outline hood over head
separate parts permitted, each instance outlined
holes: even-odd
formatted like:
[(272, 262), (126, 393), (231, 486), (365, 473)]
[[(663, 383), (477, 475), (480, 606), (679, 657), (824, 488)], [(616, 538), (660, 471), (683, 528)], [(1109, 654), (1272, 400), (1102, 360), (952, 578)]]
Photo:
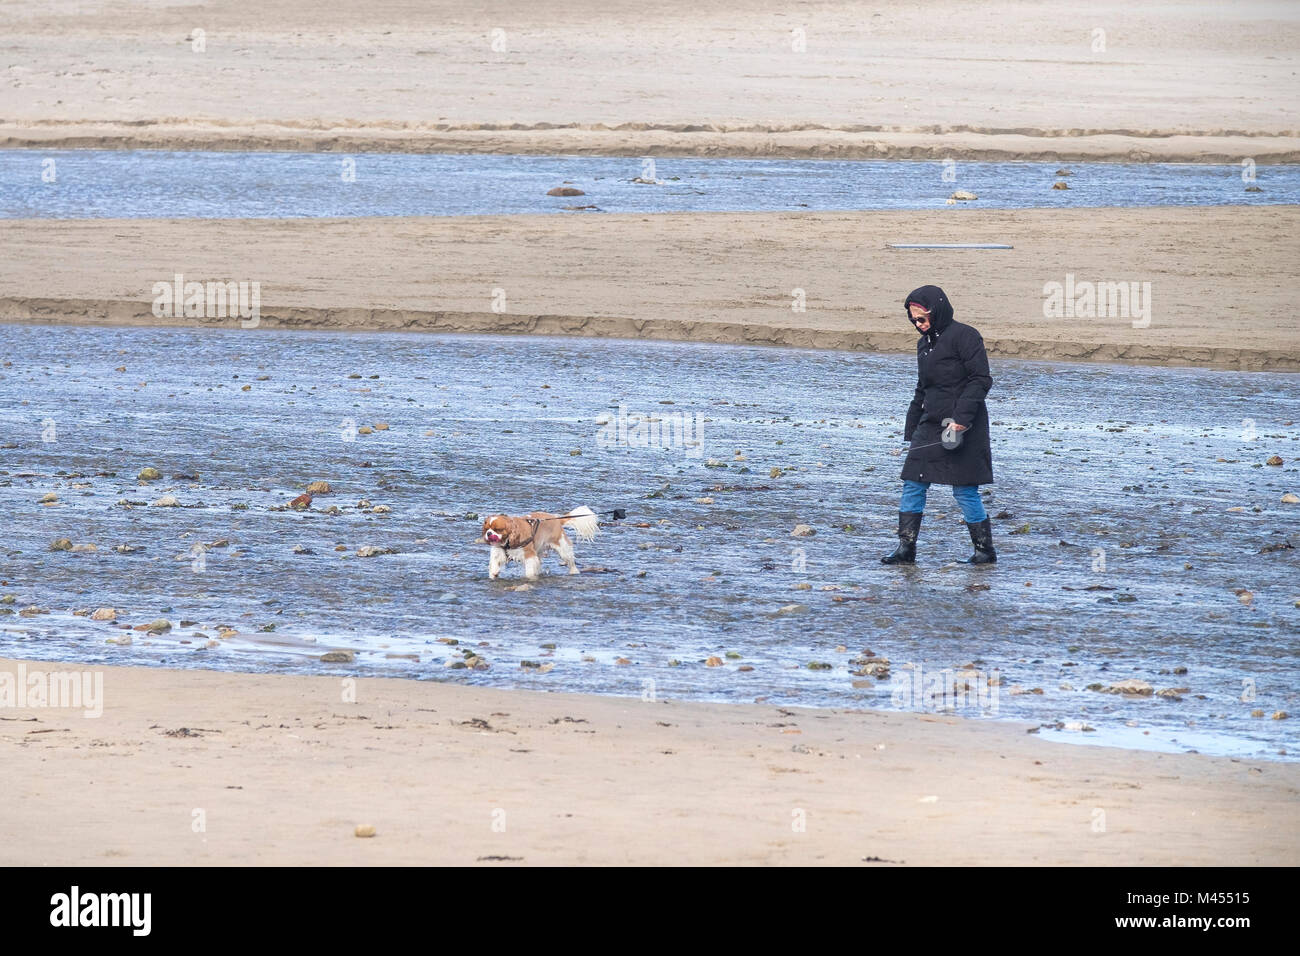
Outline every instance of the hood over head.
[(953, 322), (954, 310), (946, 295), (940, 287), (933, 285), (926, 285), (913, 290), (904, 300), (905, 316), (912, 322), (909, 305), (916, 302), (930, 311), (931, 317), (930, 328), (928, 334), (936, 334), (941, 332)]

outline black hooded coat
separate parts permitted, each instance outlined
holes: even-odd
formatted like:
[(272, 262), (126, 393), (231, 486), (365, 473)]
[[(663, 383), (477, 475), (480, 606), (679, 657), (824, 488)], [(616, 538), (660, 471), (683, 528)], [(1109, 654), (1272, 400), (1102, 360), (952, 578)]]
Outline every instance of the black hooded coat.
[[(902, 479), (950, 485), (979, 485), (993, 482), (988, 414), (984, 399), (993, 384), (981, 335), (973, 327), (954, 321), (953, 307), (940, 287), (929, 284), (910, 293), (903, 304), (909, 319), (908, 303), (916, 302), (931, 310), (931, 326), (917, 342), (918, 382), (906, 418), (904, 439), (913, 445), (904, 461)], [(941, 445), (942, 422), (946, 417), (967, 428), (957, 449), (947, 450)]]

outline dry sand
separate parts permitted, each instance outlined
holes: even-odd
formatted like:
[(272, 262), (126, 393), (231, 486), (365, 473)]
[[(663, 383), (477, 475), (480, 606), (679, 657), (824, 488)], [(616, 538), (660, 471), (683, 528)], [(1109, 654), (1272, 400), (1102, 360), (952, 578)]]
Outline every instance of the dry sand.
[[(952, 207), (936, 212), (614, 215), (584, 213), (540, 216), (270, 221), (0, 220), (0, 320), (97, 324), (194, 324), (201, 320), (154, 317), (152, 285), (181, 271), (187, 280), (260, 281), (262, 327), (571, 334), (910, 352), (916, 340), (902, 314), (902, 296), (923, 283), (938, 282), (950, 293), (959, 318), (980, 328), (993, 356), (1199, 365), (1247, 369), (1300, 370), (1300, 327), (1278, 303), (1290, 302), (1300, 250), (1300, 206), (1002, 211)], [(1134, 329), (1132, 318), (1044, 318), (1044, 285), (1075, 281), (1151, 282), (1151, 326)], [(1012, 251), (892, 251), (892, 241), (1010, 242)], [(505, 313), (493, 313), (493, 289), (505, 290)], [(805, 290), (806, 312), (793, 312), (795, 289)], [(237, 328), (235, 319), (216, 319), (215, 324)]]
[(1299, 160), (1300, 6), (1292, 2), (1101, 2), (998, 0), (988, 2), (884, 0), (791, 3), (787, 0), (566, 0), (558, 2), (391, 0), (325, 5), (312, 0), (210, 0), (201, 4), (153, 0), (11, 0), (0, 7), (0, 146), (102, 146), (772, 156), (1197, 160), (1291, 162)]
[[(1300, 765), (1058, 744), (1025, 733), (1029, 725), (906, 713), (784, 709), (762, 704), (720, 705), (501, 690), (406, 680), (357, 680), (355, 703), (344, 703), (346, 665), (335, 678), (103, 667), (104, 715), (90, 720), (77, 710), (0, 710), (0, 737), (5, 749), (5, 799), (0, 802), (0, 865), (468, 863), (483, 861), (534, 864), (856, 864), (868, 859), (905, 864), (1296, 865), (1300, 857)], [(372, 840), (353, 836), (359, 823), (378, 829)], [(26, 662), (27, 672), (71, 667)], [(0, 672), (18, 673), (18, 661), (0, 660)]]

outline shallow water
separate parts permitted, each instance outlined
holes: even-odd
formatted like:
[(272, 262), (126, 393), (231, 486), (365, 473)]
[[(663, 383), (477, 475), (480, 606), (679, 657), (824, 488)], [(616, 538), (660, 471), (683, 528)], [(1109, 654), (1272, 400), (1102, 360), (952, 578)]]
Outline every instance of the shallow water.
[[(919, 209), (941, 208), (957, 188), (978, 194), (977, 206), (999, 208), (1254, 204), (1279, 204), (1300, 202), (1300, 165), (1259, 166), (1253, 170), (1260, 192), (1247, 192), (1241, 165), (1070, 163), (1069, 190), (1052, 190), (1059, 163), (1003, 162), (960, 162), (949, 168), (935, 162), (659, 158), (650, 170), (641, 158), (494, 155), (265, 153), (102, 150), (0, 150), (0, 218), (271, 218), (499, 214), (562, 212), (566, 207), (595, 205), (605, 212), (645, 212)], [(586, 193), (579, 197), (547, 197), (548, 190), (567, 181)], [(634, 183), (637, 177), (655, 180), (655, 184)]]
[[(994, 569), (960, 565), (970, 546), (951, 496), (933, 489), (914, 570), (881, 567), (896, 521), (901, 418), (915, 378), (914, 362), (899, 356), (628, 341), (222, 330), (0, 326), (0, 506), (9, 517), (0, 547), (0, 593), (15, 597), (0, 622), (0, 655), (49, 660), (399, 677), (499, 686), (842, 708), (894, 706), (1028, 720), (1065, 739), (1284, 758), (1294, 721), (1268, 719), (1275, 710), (1300, 711), (1300, 550), (1259, 551), (1300, 535), (1300, 506), (1279, 503), (1284, 492), (1300, 490), (1300, 375), (996, 361), (990, 402), (997, 484), (986, 490), (1001, 560)], [(477, 516), (581, 505), (629, 512), (577, 550), (581, 576), (569, 577), (552, 557), (535, 587), (519, 591), (520, 566), (489, 582)], [(698, 446), (609, 447), (597, 419), (624, 403), (628, 416), (701, 416)], [(72, 613), (112, 605), (130, 625), (167, 617), (173, 630), (120, 647), (105, 640), (126, 632)], [(1184, 691), (1179, 701), (1114, 696), (1084, 689), (1132, 677)], [(849, 661), (866, 648), (893, 661), (890, 679), (855, 678)], [(945, 700), (941, 686), (967, 663), (983, 698)], [(279, 510), (315, 478), (335, 486), (306, 512)], [(489, 670), (448, 669), (467, 644), (492, 663)], [(98, 546), (94, 554), (47, 550), (63, 537)], [(328, 648), (355, 649), (355, 664), (320, 663)], [(362, 545), (394, 547), (396, 554), (358, 558)], [(144, 465), (160, 468), (163, 481), (137, 482)], [(357, 507), (363, 498), (392, 510), (380, 515)], [(207, 647), (222, 624), (240, 632)], [(380, 422), (391, 427), (362, 436), (353, 428)], [(146, 505), (171, 493), (182, 507)], [(791, 537), (800, 522), (817, 534)], [(520, 661), (555, 665), (544, 674)]]

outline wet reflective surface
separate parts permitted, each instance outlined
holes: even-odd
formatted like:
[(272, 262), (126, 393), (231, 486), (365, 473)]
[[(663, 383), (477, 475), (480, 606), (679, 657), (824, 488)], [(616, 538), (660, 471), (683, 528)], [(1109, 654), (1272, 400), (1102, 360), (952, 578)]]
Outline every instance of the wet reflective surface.
[[(1300, 506), (1280, 501), (1300, 488), (1300, 375), (996, 361), (990, 404), (996, 484), (986, 491), (1000, 562), (993, 568), (968, 568), (969, 538), (947, 489), (932, 488), (915, 568), (884, 568), (877, 558), (894, 546), (902, 417), (916, 374), (910, 357), (628, 341), (218, 330), (0, 327), (0, 503), (6, 516), (0, 562), (0, 655), (63, 661), (399, 677), (540, 689), (836, 707), (900, 707), (1029, 720), (1062, 739), (1285, 758), (1295, 720), (1270, 720), (1275, 711), (1300, 712), (1300, 549)], [(489, 582), (486, 549), (473, 542), (486, 515), (578, 507), (629, 512), (577, 550), (578, 577), (548, 556), (543, 577), (524, 590), (520, 565)], [(167, 618), (172, 630), (156, 636), (75, 615), (107, 605), (129, 626)], [(1131, 677), (1181, 699), (1097, 692)], [(317, 478), (334, 486), (302, 512), (284, 507)], [(887, 678), (858, 673), (865, 649), (892, 661)], [(470, 647), (490, 669), (449, 669)], [(318, 660), (335, 647), (357, 653), (350, 665)], [(146, 465), (161, 471), (160, 481), (136, 480)], [(96, 550), (49, 550), (57, 539)], [(358, 557), (365, 545), (396, 552)], [(150, 505), (170, 494), (178, 507)]]
[[(499, 214), (565, 212), (565, 207), (597, 207), (604, 212), (647, 212), (920, 209), (941, 208), (956, 189), (976, 193), (978, 207), (995, 208), (1256, 204), (1300, 202), (1300, 165), (1260, 166), (1246, 172), (1241, 165), (1082, 163), (962, 162), (949, 167), (937, 162), (657, 158), (650, 167), (639, 158), (488, 155), (267, 153), (104, 150), (0, 150), (0, 218), (268, 218)], [(546, 192), (567, 182), (584, 196), (549, 197)], [(1069, 190), (1052, 189), (1058, 179), (1068, 180)], [(1073, 175), (1058, 178), (1057, 168), (1068, 168)]]

